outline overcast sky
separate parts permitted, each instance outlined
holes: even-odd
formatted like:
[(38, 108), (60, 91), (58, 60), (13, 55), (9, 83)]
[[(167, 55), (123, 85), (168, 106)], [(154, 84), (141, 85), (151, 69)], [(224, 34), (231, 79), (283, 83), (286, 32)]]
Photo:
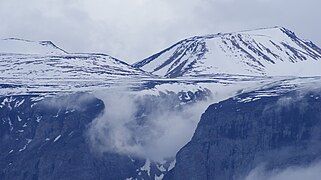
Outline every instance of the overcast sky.
[(300, 37), (311, 40), (321, 46), (321, 25), (320, 21), (321, 13), (320, 9), (321, 5), (321, 0), (0, 0), (0, 38), (15, 37), (33, 40), (51, 40), (57, 45), (70, 52), (102, 52), (131, 63), (144, 58), (163, 49), (180, 40), (191, 36), (221, 32), (225, 32), (264, 27), (283, 26), (295, 31)]

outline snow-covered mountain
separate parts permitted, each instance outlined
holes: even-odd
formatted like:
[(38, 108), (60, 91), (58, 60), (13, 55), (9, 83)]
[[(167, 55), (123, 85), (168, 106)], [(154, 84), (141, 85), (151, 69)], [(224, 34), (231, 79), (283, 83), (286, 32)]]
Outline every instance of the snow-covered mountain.
[(198, 36), (183, 40), (172, 46), (160, 52), (134, 64), (133, 66), (154, 74), (167, 77), (196, 76), (207, 76), (217, 74), (229, 74), (281, 76), (304, 76), (321, 75), (321, 49), (311, 42), (305, 41), (299, 38), (291, 31), (280, 27), (269, 28), (246, 31), (230, 33), (222, 33), (204, 36)]
[(49, 41), (36, 42), (32, 41), (11, 38), (11, 39), (0, 40), (0, 72), (1, 86), (9, 86), (14, 85), (13, 91), (17, 91), (22, 86), (25, 90), (34, 91), (31, 89), (35, 89), (39, 91), (60, 91), (64, 89), (73, 90), (74, 88), (91, 87), (98, 87), (103, 83), (107, 84), (112, 82), (110, 81), (121, 79), (150, 77), (150, 74), (131, 66), (124, 62), (105, 54), (74, 54), (68, 53), (55, 45)]

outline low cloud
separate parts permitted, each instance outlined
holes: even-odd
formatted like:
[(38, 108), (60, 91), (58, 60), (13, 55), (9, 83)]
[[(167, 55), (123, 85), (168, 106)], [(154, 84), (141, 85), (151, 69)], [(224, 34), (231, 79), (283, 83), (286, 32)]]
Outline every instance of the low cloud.
[(54, 109), (63, 109), (61, 108), (73, 109), (81, 112), (85, 111), (87, 107), (85, 105), (96, 100), (94, 96), (90, 94), (86, 93), (74, 93), (76, 94), (64, 95), (59, 95), (55, 97), (53, 97), (45, 98), (45, 100), (40, 102), (43, 107)]
[(101, 153), (108, 152), (113, 152), (143, 158), (148, 158), (152, 160), (160, 162), (167, 158), (174, 157), (180, 148), (184, 146), (191, 138), (200, 119), (201, 114), (205, 111), (209, 103), (205, 101), (181, 106), (178, 106), (179, 102), (171, 98), (151, 96), (141, 96), (133, 95), (125, 91), (111, 92), (112, 91), (98, 94), (97, 97), (103, 100), (105, 104), (105, 110), (103, 114), (93, 121), (88, 131), (88, 135), (93, 149)]
[(247, 177), (243, 180), (316, 180), (320, 179), (321, 175), (321, 163), (319, 162), (308, 166), (294, 167), (290, 167), (283, 170), (274, 170), (270, 172), (266, 172), (263, 167), (258, 167), (251, 171)]

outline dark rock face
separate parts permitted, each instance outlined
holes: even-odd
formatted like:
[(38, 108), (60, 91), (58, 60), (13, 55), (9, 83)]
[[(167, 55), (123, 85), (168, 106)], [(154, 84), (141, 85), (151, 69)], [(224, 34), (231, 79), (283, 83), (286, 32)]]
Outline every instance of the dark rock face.
[[(320, 93), (308, 93), (299, 97), (298, 92), (291, 92), (278, 97), (264, 97), (248, 102), (240, 102), (236, 97), (210, 106), (203, 115), (196, 131), (191, 141), (177, 153), (176, 167), (164, 178), (167, 179), (202, 179), (220, 180), (243, 179), (251, 170), (260, 165), (264, 165), (266, 171), (274, 169), (283, 169), (290, 166), (294, 166), (307, 165), (320, 159), (321, 155), (321, 100)], [(240, 98), (245, 98), (249, 95), (245, 94)]]
[(51, 98), (39, 101), (35, 100), (40, 97), (28, 96), (2, 97), (0, 100), (1, 104), (0, 115), (0, 179), (8, 180), (15, 179), (119, 179), (125, 179), (136, 173), (137, 167), (142, 166), (144, 162), (137, 161), (133, 162), (129, 157), (110, 153), (102, 155), (98, 155), (92, 152), (86, 137), (86, 130), (89, 123), (101, 113), (104, 108), (103, 102), (89, 95), (79, 94), (55, 98)]

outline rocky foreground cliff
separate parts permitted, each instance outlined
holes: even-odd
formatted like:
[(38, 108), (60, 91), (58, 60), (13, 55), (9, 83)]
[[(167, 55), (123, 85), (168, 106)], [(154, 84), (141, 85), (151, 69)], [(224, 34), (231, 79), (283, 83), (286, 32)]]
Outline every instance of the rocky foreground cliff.
[(230, 180), (232, 179), (241, 180), (246, 178), (250, 172), (261, 166), (263, 172), (271, 172), (280, 171), (289, 167), (306, 167), (319, 161), (321, 157), (321, 95), (320, 91), (315, 92), (303, 91), (295, 91), (293, 92), (288, 92), (280, 96), (258, 97), (253, 97), (254, 92), (229, 99), (220, 103), (211, 105), (202, 116), (201, 120), (191, 141), (177, 153), (176, 165), (174, 169), (167, 175), (165, 179), (195, 179)]

